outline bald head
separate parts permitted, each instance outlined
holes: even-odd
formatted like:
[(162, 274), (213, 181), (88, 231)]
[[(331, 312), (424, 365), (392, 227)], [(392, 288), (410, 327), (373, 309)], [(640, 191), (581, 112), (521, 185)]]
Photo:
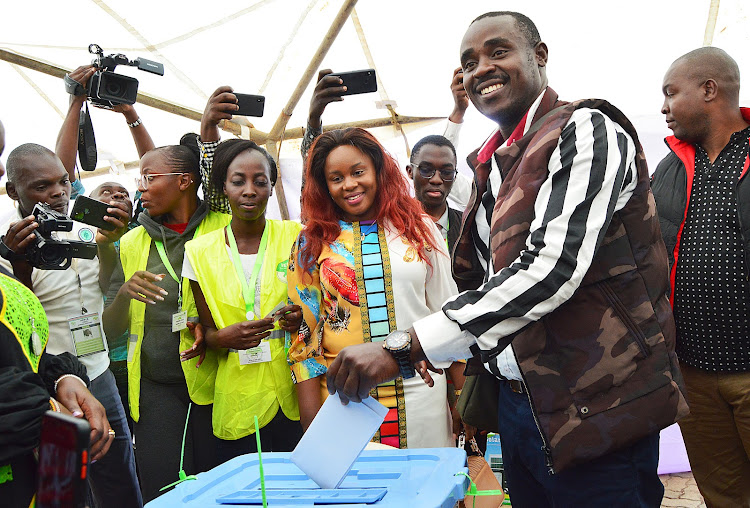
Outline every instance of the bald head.
[(669, 69), (679, 72), (686, 78), (699, 86), (709, 80), (715, 81), (718, 86), (718, 96), (735, 106), (739, 106), (740, 73), (739, 68), (735, 60), (722, 49), (714, 47), (700, 47), (678, 58)]

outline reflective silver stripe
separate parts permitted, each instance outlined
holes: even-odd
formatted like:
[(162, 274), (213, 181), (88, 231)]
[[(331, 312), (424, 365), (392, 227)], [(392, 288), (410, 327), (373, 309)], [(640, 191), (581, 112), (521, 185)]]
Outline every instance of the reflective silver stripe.
[(285, 332), (286, 331), (278, 329), (280, 330), (273, 330), (268, 338), (269, 340), (272, 339), (284, 339), (285, 337)]

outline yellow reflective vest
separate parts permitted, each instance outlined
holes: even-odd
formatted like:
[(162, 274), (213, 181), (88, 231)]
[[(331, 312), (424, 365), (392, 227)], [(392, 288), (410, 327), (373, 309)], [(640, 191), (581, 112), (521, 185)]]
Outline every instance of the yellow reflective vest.
[[(269, 362), (240, 365), (238, 351), (219, 349), (212, 418), (214, 434), (221, 439), (235, 440), (255, 433), (254, 416), (258, 416), (260, 428), (270, 423), (280, 408), (289, 420), (299, 420), (299, 409), (296, 391), (291, 378), (291, 372), (286, 359), (285, 334), (277, 323), (268, 340), (272, 358)], [(185, 245), (185, 250), (218, 330), (246, 319), (246, 310), (239, 279), (226, 245), (224, 228), (192, 240)], [(301, 224), (291, 221), (279, 221), (266, 219), (267, 246), (260, 273), (259, 310), (257, 292), (255, 310), (258, 317), (264, 317), (280, 303), (287, 301), (286, 273), (291, 248), (302, 228)]]
[[(134, 421), (139, 421), (139, 406), (141, 367), (140, 363), (141, 349), (144, 331), (145, 303), (131, 299), (129, 309), (129, 332), (127, 365), (128, 371), (128, 389), (130, 412)], [(182, 366), (191, 400), (200, 406), (213, 403), (214, 387), (217, 368), (217, 355), (209, 350), (200, 368), (195, 367), (198, 357), (182, 363)], [(126, 282), (137, 271), (146, 270), (150, 249), (154, 243), (144, 227), (137, 227), (124, 235), (120, 242), (120, 257)], [(222, 213), (210, 212), (201, 222), (195, 232), (194, 239), (215, 230), (219, 230), (230, 222), (232, 216)], [(189, 281), (184, 281), (182, 285), (182, 298), (183, 310), (187, 311), (188, 320), (196, 321), (198, 316)], [(192, 346), (194, 339), (188, 328), (180, 332), (180, 350), (185, 350)]]

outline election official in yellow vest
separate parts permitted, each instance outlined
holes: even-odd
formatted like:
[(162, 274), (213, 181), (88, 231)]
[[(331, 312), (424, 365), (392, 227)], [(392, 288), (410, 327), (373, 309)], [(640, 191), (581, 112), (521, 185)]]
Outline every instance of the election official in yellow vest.
[(276, 164), (268, 153), (249, 140), (232, 139), (219, 144), (214, 155), (210, 181), (214, 193), (226, 196), (232, 212), (232, 224), (186, 243), (182, 274), (191, 281), (208, 351), (216, 351), (218, 358), (212, 421), (214, 434), (218, 439), (218, 459), (223, 462), (239, 455), (257, 451), (254, 417), (258, 418), (262, 450), (267, 451), (292, 451), (302, 434), (296, 391), (286, 359), (285, 340), (289, 332), (298, 330), (302, 316), (300, 306), (287, 305), (287, 287), (286, 274), (289, 254), (302, 226), (296, 222), (265, 219), (265, 210), (277, 177)]
[(199, 359), (181, 360), (180, 351), (193, 347), (193, 338), (188, 326), (189, 321), (197, 322), (197, 313), (189, 283), (184, 281), (182, 271), (185, 243), (224, 226), (231, 220), (230, 215), (210, 212), (197, 193), (201, 178), (198, 146), (194, 136), (185, 135), (180, 145), (157, 148), (145, 154), (140, 163), (140, 176), (136, 179), (144, 210), (137, 219), (140, 225), (121, 238), (119, 262), (112, 275), (103, 322), (107, 336), (116, 337), (129, 331), (127, 366), (129, 403), (137, 437), (136, 458), (144, 501), (148, 502), (160, 494), (160, 489), (178, 480), (182, 471), (189, 475), (208, 470), (218, 465), (211, 421), (217, 355), (210, 352), (197, 369)]

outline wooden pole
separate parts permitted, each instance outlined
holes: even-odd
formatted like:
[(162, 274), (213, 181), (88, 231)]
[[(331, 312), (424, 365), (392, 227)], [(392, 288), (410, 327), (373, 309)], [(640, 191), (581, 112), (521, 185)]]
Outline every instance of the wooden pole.
[(712, 45), (714, 33), (720, 5), (720, 0), (711, 0), (709, 8), (709, 13), (705, 30), (704, 37), (703, 46), (710, 46)]
[[(62, 79), (70, 70), (45, 61), (23, 55), (4, 49), (0, 49), (0, 59), (17, 65)], [(203, 112), (174, 103), (150, 94), (139, 92), (137, 96), (137, 102), (170, 113), (200, 122)], [(240, 125), (235, 123), (227, 122), (224, 129), (233, 133), (239, 134), (240, 130)]]
[(281, 171), (279, 161), (278, 145), (274, 141), (268, 140), (265, 146), (267, 150), (277, 163), (277, 180), (274, 188), (279, 206), (279, 208), (282, 219), (289, 220), (290, 216), (282, 180), (281, 177)]
[(281, 136), (289, 120), (303, 93), (309, 84), (327, 53), (358, 0), (345, 0), (318, 48), (304, 72), (297, 86), (290, 97), (269, 134), (270, 139), (277, 141), (283, 138)]
[[(266, 147), (278, 164), (279, 148), (276, 143), (282, 141), (286, 126), (305, 89), (309, 84), (349, 15), (357, 2), (357, 0), (345, 0), (314, 55), (304, 72), (298, 84), (268, 135)], [(278, 167), (278, 178), (275, 188), (282, 219), (289, 219), (288, 207), (286, 202), (280, 167)]]

